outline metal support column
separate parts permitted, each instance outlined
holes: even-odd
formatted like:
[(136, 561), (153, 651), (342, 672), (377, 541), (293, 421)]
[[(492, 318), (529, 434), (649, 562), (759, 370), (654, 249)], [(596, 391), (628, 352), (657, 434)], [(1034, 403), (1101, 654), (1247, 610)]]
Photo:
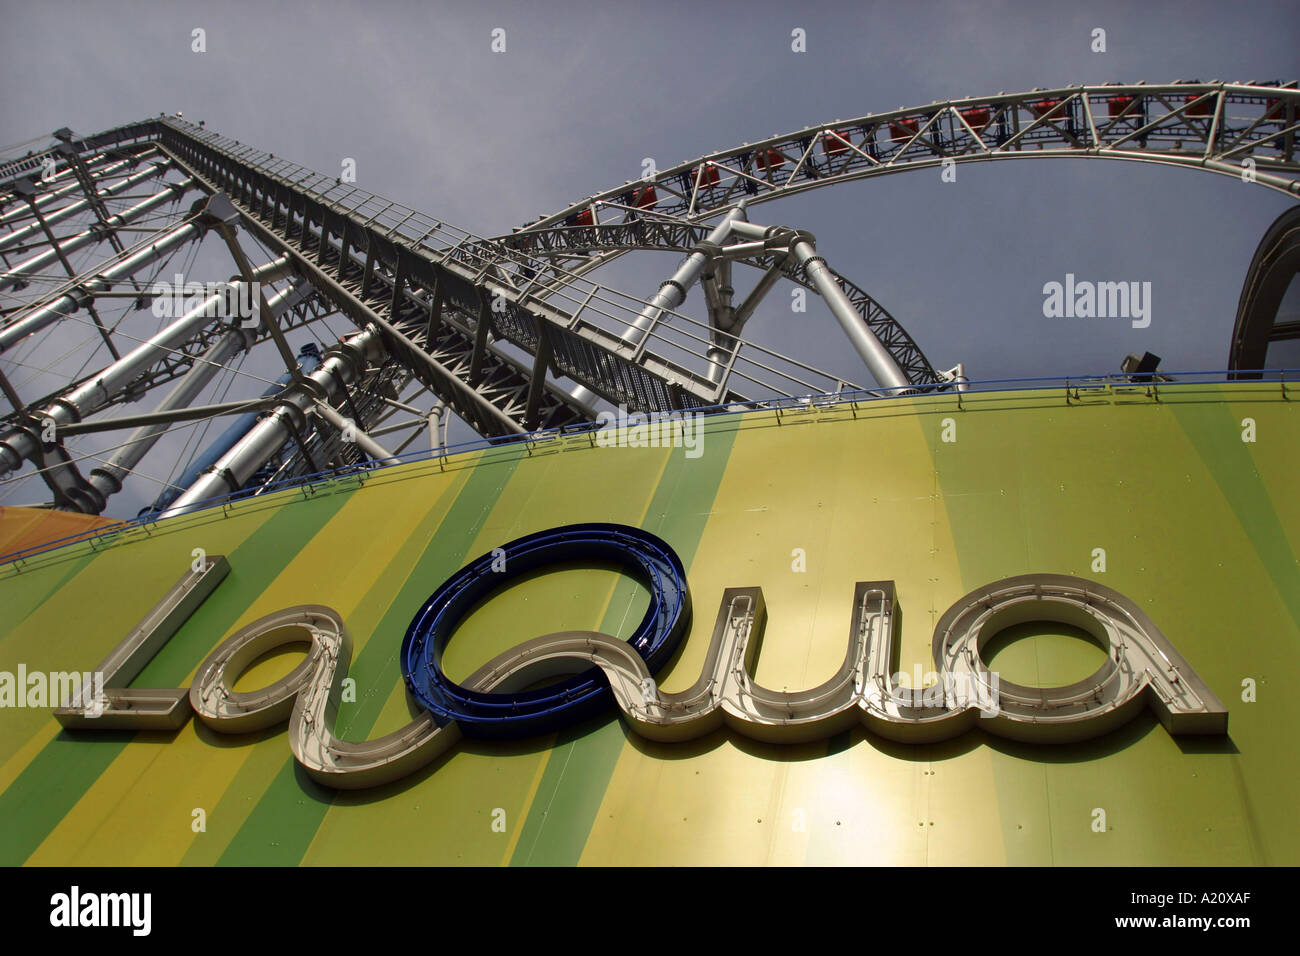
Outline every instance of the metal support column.
[(743, 236), (788, 244), (789, 251), (803, 265), (805, 273), (824, 300), (879, 386), (891, 389), (905, 389), (911, 384), (897, 362), (872, 331), (839, 284), (823, 258), (817, 254), (814, 237), (809, 233), (781, 227), (766, 227), (743, 222), (734, 224), (734, 231)]
[(279, 406), (255, 426), (172, 504), (161, 517), (184, 514), (238, 491), (274, 453), (299, 431), (306, 419), (306, 414), (320, 400), (328, 400), (340, 393), (340, 385), (349, 385), (359, 380), (369, 364), (382, 358), (383, 350), (378, 329), (370, 327), (330, 349), (321, 365), (302, 382), (291, 385), (282, 395)]
[[(633, 347), (640, 345), (664, 311), (675, 309), (683, 303), (689, 289), (699, 278), (710, 256), (706, 250), (696, 250), (689, 255), (672, 276), (663, 283), (623, 334), (622, 340)], [(705, 242), (716, 246), (725, 241), (730, 234), (735, 223), (744, 220), (745, 214), (743, 201), (730, 209), (727, 214), (711, 232)]]

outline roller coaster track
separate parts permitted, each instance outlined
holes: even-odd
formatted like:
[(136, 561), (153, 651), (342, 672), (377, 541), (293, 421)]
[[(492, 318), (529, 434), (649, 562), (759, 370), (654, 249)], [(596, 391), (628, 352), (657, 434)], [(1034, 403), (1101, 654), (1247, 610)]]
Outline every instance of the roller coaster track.
[[(522, 248), (540, 257), (562, 254), (597, 255), (602, 265), (629, 251), (671, 251), (685, 254), (699, 247), (710, 231), (709, 227), (667, 220), (638, 218), (625, 222), (578, 227), (531, 231), (499, 240), (512, 248)], [(913, 385), (924, 385), (942, 382), (943, 378), (931, 365), (904, 327), (864, 290), (836, 272), (834, 277), (871, 330), (890, 352)], [(768, 254), (748, 256), (738, 261), (765, 272), (775, 267), (787, 279), (815, 291), (802, 264), (792, 258)]]
[[(942, 165), (1025, 158), (1100, 158), (1200, 169), (1257, 183), (1295, 198), (1300, 196), (1295, 138), (1300, 128), (1300, 93), (1294, 84), (1178, 83), (1159, 86), (1143, 84), (1070, 87), (942, 102), (834, 122), (707, 155), (601, 192), (542, 218), (500, 241), (567, 267), (575, 275), (598, 268), (629, 251), (643, 249), (690, 251), (704, 234), (692, 225), (717, 216), (742, 199), (751, 206), (831, 185)], [(836, 277), (868, 324), (916, 385), (941, 380), (909, 335), (881, 304), (842, 276)], [(771, 256), (739, 260), (764, 270), (772, 265)], [(783, 270), (792, 280), (808, 285), (791, 263)]]
[(642, 211), (693, 221), (716, 215), (744, 196), (751, 206), (832, 184), (955, 163), (1034, 158), (1094, 158), (1155, 163), (1241, 177), (1246, 158), (1255, 161), (1255, 183), (1300, 198), (1295, 138), (1300, 130), (1300, 90), (1295, 82), (1285, 85), (1193, 83), (1079, 86), (949, 101), (837, 121), (710, 154), (655, 173), (652, 179), (630, 181), (577, 202), (526, 227), (530, 233), (563, 224), (582, 211), (623, 208), (633, 214)]
[[(377, 345), (357, 383), (370, 400), (415, 380), (487, 438), (592, 420), (595, 398), (647, 412), (717, 406), (757, 398), (841, 391), (856, 384), (748, 341), (711, 321), (702, 321), (589, 281), (585, 274), (632, 250), (718, 253), (705, 239), (722, 217), (810, 189), (947, 164), (1027, 158), (1087, 158), (1146, 162), (1237, 177), (1296, 198), (1300, 193), (1296, 135), (1300, 130), (1300, 89), (1291, 84), (1180, 83), (1072, 87), (949, 101), (828, 123), (701, 157), (577, 201), (505, 237), (487, 239), (175, 117), (160, 117), (80, 138), (63, 129), (56, 147), (0, 163), (0, 224), (12, 226), (0, 287), (19, 289), (28, 283), (15, 257), (30, 252), (39, 225), (59, 254), (49, 223), (68, 210), (55, 202), (66, 196), (97, 217), (75, 240), (79, 246), (109, 240), (115, 253), (79, 274), (71, 272), (59, 288), (3, 313), (0, 338), (20, 340), (39, 314), (45, 325), (61, 317), (52, 300), (88, 309), (113, 286), (99, 278), (131, 253), (117, 237), (125, 224), (106, 205), (125, 185), (104, 185), (111, 170), (161, 158), (172, 200), (191, 190), (231, 204), (231, 220), (290, 265), (292, 280), (305, 290), (257, 340), (283, 346), (282, 330), (340, 312)], [(947, 387), (948, 376), (936, 371), (901, 325), (866, 292), (810, 254), (812, 236), (783, 229), (789, 248), (753, 241), (729, 258), (765, 271), (761, 284), (783, 276), (813, 289), (809, 261), (818, 261), (913, 388)], [(142, 368), (94, 411), (129, 401), (187, 371), (224, 330), (214, 322)], [(6, 383), (9, 428), (26, 428), (66, 392), (23, 403)], [(731, 353), (721, 375), (716, 357), (720, 341)], [(790, 254), (796, 240), (806, 243), (803, 259)], [(112, 329), (99, 328), (115, 356)], [(69, 388), (97, 381), (93, 372)]]

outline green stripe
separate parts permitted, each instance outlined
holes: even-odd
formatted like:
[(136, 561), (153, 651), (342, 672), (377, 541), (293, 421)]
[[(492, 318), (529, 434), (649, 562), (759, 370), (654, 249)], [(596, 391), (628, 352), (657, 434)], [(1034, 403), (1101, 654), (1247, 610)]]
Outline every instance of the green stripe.
[[(1, 582), (4, 587), (5, 619), (0, 625), (0, 643), (21, 626), (31, 614), (54, 596), (73, 578), (90, 564), (97, 555), (93, 550), (70, 561), (60, 577), (51, 574), (14, 574), (10, 572)], [(28, 586), (28, 580), (37, 580), (37, 586)], [(42, 580), (48, 582), (43, 587), (38, 583)]]
[(41, 750), (0, 797), (0, 818), (5, 822), (0, 829), (0, 865), (9, 866), (21, 865), (56, 827), (102, 773), (135, 737), (133, 733), (80, 734), (75, 737), (63, 732)]
[[(964, 412), (946, 408), (958, 422), (957, 442), (939, 440), (940, 414), (923, 417), (961, 571), (963, 592), (1012, 574), (1055, 571), (1101, 581), (1138, 601), (1223, 699), (1231, 712), (1232, 738), (1242, 753), (1189, 749), (1166, 733), (1148, 713), (1105, 737), (1078, 744), (1036, 748), (984, 737), (994, 774), (1006, 860), (1010, 865), (1096, 865), (1189, 864), (1211, 858), (1224, 865), (1258, 864), (1249, 829), (1225, 826), (1248, 811), (1233, 780), (1247, 772), (1252, 795), (1278, 790), (1275, 759), (1243, 764), (1267, 705), (1283, 721), (1286, 698), (1274, 698), (1251, 709), (1232, 697), (1243, 674), (1268, 673), (1279, 651), (1274, 641), (1249, 642), (1231, 658), (1211, 651), (1223, 640), (1275, 634), (1281, 623), (1271, 601), (1225, 599), (1206, 606), (1187, 603), (1186, 590), (1210, 593), (1219, 577), (1259, 561), (1293, 607), (1300, 596), (1289, 546), (1278, 530), (1275, 512), (1240, 442), (1240, 429), (1222, 399), (1168, 389), (1157, 404), (1120, 394), (1087, 406), (1015, 410), (991, 411), (998, 399), (982, 398)], [(1111, 831), (1095, 834), (1090, 826), (1094, 808), (1104, 808)], [(1093, 547), (1106, 549), (1107, 571), (1091, 571)], [(943, 755), (937, 748), (918, 748), (919, 756)], [(1170, 802), (1169, 787), (1178, 786), (1180, 797)]]
[[(626, 740), (620, 720), (613, 715), (561, 733), (547, 764), (511, 860), (511, 865), (571, 866), (578, 863)], [(687, 459), (683, 451), (673, 450), (645, 517), (644, 527), (672, 545), (689, 571), (731, 452), (739, 422), (735, 417), (712, 422), (706, 428), (703, 454), (696, 460)], [(624, 580), (617, 589), (600, 629), (607, 633), (618, 633), (636, 586)]]
[[(92, 600), (113, 589), (97, 588), (93, 585), (78, 590), (79, 575), (94, 562), (97, 553), (89, 552), (0, 581), (0, 626), (9, 630), (0, 641), (0, 670), (12, 675), (24, 663), (29, 672), (92, 666), (94, 658), (81, 659), (80, 637), (84, 626), (61, 627), (58, 615), (50, 613), (52, 609), (62, 607), (67, 592), (92, 595)], [(5, 764), (47, 726), (51, 714), (43, 708), (6, 708), (2, 713), (5, 733), (0, 736), (0, 765)], [(98, 624), (123, 633), (137, 621), (114, 600), (97, 615), (82, 615)], [(101, 579), (95, 571), (80, 579), (88, 583)]]
[[(232, 572), (140, 674), (133, 686), (176, 687), (214, 645), (213, 635), (224, 635), (264, 588), (346, 501), (346, 494), (334, 494), (281, 508), (230, 554)], [(0, 865), (17, 865), (28, 859), (136, 734), (59, 732), (0, 796)]]
[[(1251, 453), (1252, 446), (1242, 440), (1242, 427), (1232, 407), (1226, 401), (1210, 403), (1176, 403), (1172, 406), (1178, 421), (1221, 490), (1258, 555), (1261, 563), (1294, 621), (1300, 626), (1300, 566)], [(1268, 440), (1289, 441), (1287, 436), (1278, 437), (1275, 432)]]
[[(350, 741), (367, 739), (396, 680), (401, 637), (413, 616), (434, 589), (464, 565), (468, 547), (519, 463), (519, 452), (513, 449), (508, 457), (488, 454), (477, 464), (444, 519), (438, 523), (439, 509), (433, 507), (418, 528), (405, 532), (409, 536), (390, 567), (411, 569), (395, 598), (390, 601), (393, 576), (381, 575), (349, 622), (360, 632), (369, 627), (374, 635), (348, 669), (357, 686), (357, 703), (340, 705), (337, 735)], [(221, 865), (298, 865), (307, 851), (337, 793), (313, 783), (291, 757), (282, 759), (281, 769), (218, 860)]]

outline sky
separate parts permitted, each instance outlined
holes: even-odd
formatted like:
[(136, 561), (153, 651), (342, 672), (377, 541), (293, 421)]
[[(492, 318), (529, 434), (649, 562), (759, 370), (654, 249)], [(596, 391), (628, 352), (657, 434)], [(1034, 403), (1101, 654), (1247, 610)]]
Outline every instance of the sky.
[[(638, 175), (646, 157), (662, 168), (711, 152), (817, 123), (947, 99), (1083, 83), (1300, 78), (1300, 5), (1293, 2), (1063, 3), (1059, 2), (855, 3), (677, 2), (448, 3), (120, 2), (0, 4), (0, 145), (42, 136), (63, 125), (85, 134), (168, 111), (325, 173), (354, 158), (359, 186), (482, 235), (495, 235)], [(953, 184), (931, 169), (848, 184), (756, 207), (754, 220), (812, 230), (827, 261), (877, 299), (906, 327), (937, 369), (963, 362), (971, 379), (1114, 372), (1128, 352), (1159, 354), (1165, 370), (1224, 368), (1241, 283), (1257, 242), (1290, 201), (1279, 193), (1211, 174), (1132, 163), (1056, 160), (962, 165)], [(746, 329), (746, 337), (864, 384), (870, 380), (827, 311), (792, 314), (775, 295)], [(1126, 321), (1053, 319), (1043, 316), (1043, 285), (1071, 274), (1083, 280), (1152, 282), (1152, 324), (1136, 330)], [(676, 255), (624, 257), (594, 278), (637, 296), (649, 296), (677, 263)], [(1106, 30), (1106, 53), (1090, 50), (1096, 27)], [(790, 49), (795, 27), (806, 32), (806, 53)], [(206, 52), (192, 51), (193, 30), (205, 30)], [(491, 51), (496, 29), (505, 30), (506, 52)]]

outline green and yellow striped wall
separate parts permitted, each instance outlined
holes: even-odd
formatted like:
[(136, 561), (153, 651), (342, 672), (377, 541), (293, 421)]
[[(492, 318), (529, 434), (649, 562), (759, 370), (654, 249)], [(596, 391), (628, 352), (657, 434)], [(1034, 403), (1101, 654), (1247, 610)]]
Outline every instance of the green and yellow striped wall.
[[(1299, 414), (1275, 382), (1096, 390), (1068, 402), (1064, 390), (916, 398), (718, 417), (706, 422), (702, 456), (689, 459), (682, 449), (597, 447), (584, 435), (484, 450), (266, 496), (44, 554), (0, 569), (0, 671), (90, 671), (179, 577), (196, 548), (228, 557), (232, 572), (137, 679), (135, 686), (187, 687), (201, 661), (234, 630), (281, 606), (327, 603), (341, 613), (353, 636), (357, 701), (341, 706), (339, 735), (359, 741), (398, 729), (414, 714), (400, 679), (398, 648), (413, 613), (442, 581), (469, 560), (526, 533), (578, 521), (640, 525), (670, 542), (687, 567), (696, 616), (686, 646), (660, 678), (667, 691), (685, 689), (698, 674), (724, 586), (762, 586), (770, 615), (756, 677), (767, 686), (794, 690), (827, 680), (843, 660), (854, 581), (894, 579), (902, 612), (901, 670), (929, 670), (930, 632), (939, 616), (967, 591), (1005, 576), (1040, 571), (1090, 576), (1136, 599), (1230, 709), (1230, 737), (1176, 741), (1148, 714), (1100, 740), (1060, 747), (1014, 744), (975, 731), (943, 744), (904, 747), (857, 731), (811, 745), (762, 745), (723, 730), (691, 744), (657, 744), (629, 735), (613, 713), (549, 738), (507, 744), (463, 743), (428, 769), (377, 791), (335, 792), (317, 787), (294, 764), (283, 728), (245, 737), (218, 735), (193, 720), (177, 733), (64, 733), (46, 708), (0, 709), (0, 863), (36, 865), (387, 864), (1300, 864), (1300, 768), (1292, 757), (1300, 719)], [(464, 621), (444, 659), (453, 679), (526, 638), (573, 627), (629, 635), (648, 596), (609, 568), (561, 568), (514, 583)], [(1001, 648), (993, 665), (1018, 682), (1067, 683), (1095, 669), (1102, 652), (1070, 635), (1030, 629)], [(288, 672), (298, 655), (284, 652), (255, 664), (235, 689), (255, 689)], [(1094, 548), (1106, 549), (1106, 571), (1093, 572)], [(1094, 832), (1095, 808), (1105, 809), (1107, 830)], [(795, 548), (806, 553), (806, 571), (793, 571)], [(1254, 420), (1255, 442), (1243, 441), (1243, 420)], [(193, 830), (194, 809), (205, 811), (206, 830)], [(1242, 701), (1248, 678), (1258, 699)]]

